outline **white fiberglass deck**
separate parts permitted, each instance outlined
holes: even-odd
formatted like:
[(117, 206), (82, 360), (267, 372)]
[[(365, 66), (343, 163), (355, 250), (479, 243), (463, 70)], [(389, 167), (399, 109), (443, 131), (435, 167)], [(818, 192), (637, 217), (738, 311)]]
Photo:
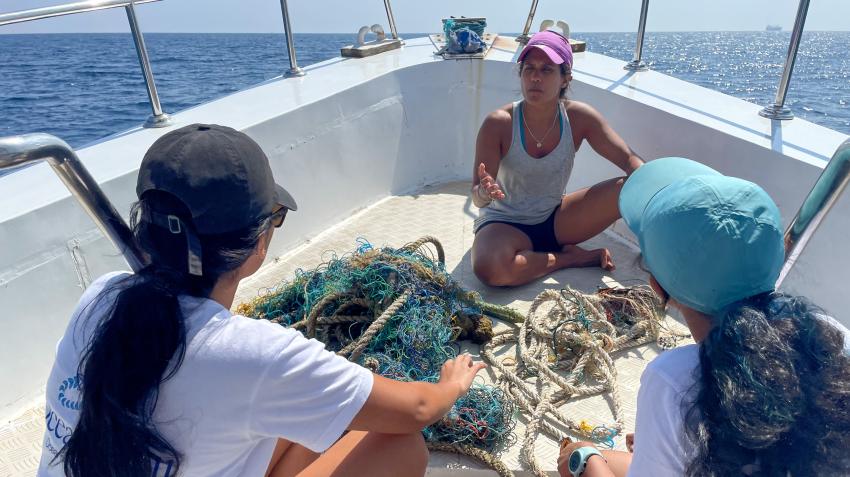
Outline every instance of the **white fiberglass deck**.
[[(473, 238), (472, 221), (477, 211), (468, 199), (468, 183), (456, 182), (424, 189), (415, 194), (387, 198), (270, 263), (241, 285), (235, 304), (247, 301), (265, 288), (291, 278), (296, 268), (311, 268), (326, 260), (331, 252), (344, 253), (354, 250), (358, 238), (365, 238), (376, 246), (400, 246), (426, 235), (436, 236), (445, 247), (447, 269), (468, 288), (480, 291), (488, 302), (511, 305), (525, 314), (534, 297), (545, 288), (561, 288), (567, 285), (591, 293), (598, 287), (616, 284), (631, 285), (645, 280), (646, 276), (636, 265), (636, 250), (633, 245), (610, 230), (586, 243), (587, 247), (607, 247), (612, 251), (618, 269), (610, 273), (597, 269), (562, 270), (541, 281), (513, 289), (495, 289), (484, 286), (473, 275), (470, 262), (470, 250)], [(0, 477), (34, 474), (40, 454), (44, 420), (41, 400), (34, 403), (25, 414), (1, 425), (0, 432)], [(646, 345), (618, 353), (615, 357), (626, 432), (633, 431), (636, 394), (642, 369), (660, 351), (655, 345)], [(432, 453), (428, 476), (475, 475), (496, 475), (485, 467), (469, 459), (448, 454)], [(564, 410), (574, 418), (612, 422), (608, 404), (601, 395), (568, 403)], [(554, 475), (558, 444), (545, 437), (538, 439), (536, 450), (540, 463)], [(501, 454), (502, 460), (519, 475), (526, 475), (519, 461), (517, 445)], [(481, 379), (493, 381), (491, 371), (485, 370)], [(524, 423), (521, 418), (515, 432), (522, 433)], [(467, 349), (477, 356), (477, 346), (469, 345)], [(619, 449), (625, 446), (621, 436), (616, 442)], [(286, 226), (278, 233), (287, 234)], [(669, 320), (674, 327), (682, 327)]]

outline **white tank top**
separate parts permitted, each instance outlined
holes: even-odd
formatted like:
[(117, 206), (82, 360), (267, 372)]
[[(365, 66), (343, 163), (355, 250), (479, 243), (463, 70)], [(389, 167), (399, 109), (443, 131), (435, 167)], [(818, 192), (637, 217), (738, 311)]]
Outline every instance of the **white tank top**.
[(532, 225), (544, 222), (561, 202), (574, 162), (575, 150), (568, 118), (564, 105), (560, 102), (561, 127), (559, 143), (549, 154), (540, 158), (535, 158), (528, 154), (523, 143), (521, 101), (513, 102), (512, 127), (512, 138), (510, 147), (506, 155), (501, 158), (496, 180), (506, 195), (503, 200), (494, 200), (479, 210), (479, 216), (474, 223), (475, 233), (488, 222), (501, 221)]

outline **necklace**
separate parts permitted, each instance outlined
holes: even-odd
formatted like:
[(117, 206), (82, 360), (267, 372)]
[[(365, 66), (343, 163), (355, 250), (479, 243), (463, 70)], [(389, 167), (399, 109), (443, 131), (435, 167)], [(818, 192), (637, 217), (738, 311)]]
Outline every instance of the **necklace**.
[[(522, 115), (523, 121), (524, 124), (529, 133), (535, 141), (538, 149), (542, 148), (543, 142), (549, 134), (553, 129), (557, 121), (558, 115), (558, 110), (556, 110), (556, 113), (553, 119), (552, 125), (550, 127), (546, 132), (540, 140), (534, 134), (531, 129), (527, 124), (525, 114)], [(522, 107), (524, 108), (524, 104)]]

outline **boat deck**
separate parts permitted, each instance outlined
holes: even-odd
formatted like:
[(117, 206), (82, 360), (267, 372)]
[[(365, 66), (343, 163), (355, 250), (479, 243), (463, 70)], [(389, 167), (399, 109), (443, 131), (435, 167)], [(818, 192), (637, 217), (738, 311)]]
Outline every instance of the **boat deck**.
[[(589, 248), (608, 247), (613, 254), (617, 269), (611, 273), (597, 269), (570, 269), (557, 272), (543, 280), (521, 287), (506, 289), (490, 288), (479, 282), (472, 272), (470, 251), (473, 239), (472, 226), (477, 211), (468, 198), (469, 183), (457, 182), (426, 188), (414, 194), (389, 197), (362, 211), (287, 254), (274, 260), (240, 286), (235, 304), (249, 300), (268, 287), (290, 278), (297, 268), (312, 268), (326, 260), (331, 251), (341, 254), (355, 249), (357, 238), (364, 238), (376, 246), (388, 245), (397, 247), (429, 234), (438, 238), (445, 248), (447, 270), (468, 289), (480, 291), (486, 301), (511, 306), (525, 314), (535, 296), (545, 289), (558, 289), (568, 286), (586, 292), (594, 292), (599, 286), (632, 285), (645, 282), (646, 274), (637, 267), (637, 249), (611, 229), (584, 244)], [(43, 403), (35, 402), (24, 414), (0, 425), (0, 477), (34, 474), (40, 457), (42, 436), (44, 430)], [(614, 354), (618, 384), (622, 399), (625, 432), (632, 432), (634, 425), (635, 402), (640, 375), (647, 363), (661, 351), (658, 346), (651, 343)], [(497, 475), (493, 471), (469, 458), (433, 452), (427, 475), (434, 477), (457, 475)], [(562, 409), (568, 415), (577, 419), (589, 418), (595, 421), (608, 422), (613, 421), (608, 401), (601, 395), (568, 402)], [(536, 443), (536, 456), (545, 470), (554, 475), (559, 444), (542, 435)], [(519, 459), (519, 443), (498, 456), (517, 475), (531, 475)], [(526, 421), (520, 416), (515, 432), (520, 440)], [(487, 369), (481, 373), (483, 381), (494, 382), (493, 370)], [(468, 344), (463, 347), (477, 357), (478, 346)], [(624, 437), (615, 438), (616, 448), (625, 449)], [(668, 316), (669, 326), (683, 330), (683, 326)], [(286, 226), (279, 233), (286, 233)]]

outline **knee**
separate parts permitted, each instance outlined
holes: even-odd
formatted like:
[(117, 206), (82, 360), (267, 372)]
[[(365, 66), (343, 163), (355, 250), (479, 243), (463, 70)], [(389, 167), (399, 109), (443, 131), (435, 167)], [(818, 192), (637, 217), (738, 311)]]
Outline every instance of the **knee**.
[(411, 441), (408, 447), (411, 454), (411, 464), (417, 471), (421, 469), (421, 473), (424, 475), (427, 467), (430, 455), (423, 436), (421, 432), (416, 432), (409, 435)]
[(473, 271), (480, 281), (489, 286), (505, 286), (510, 285), (510, 274), (506, 267), (503, 266), (495, 260), (478, 260), (473, 263)]
[(384, 435), (392, 441), (393, 452), (391, 454), (395, 460), (403, 467), (398, 475), (424, 475), (429, 461), (429, 453), (425, 441), (421, 432), (417, 432), (400, 435)]

